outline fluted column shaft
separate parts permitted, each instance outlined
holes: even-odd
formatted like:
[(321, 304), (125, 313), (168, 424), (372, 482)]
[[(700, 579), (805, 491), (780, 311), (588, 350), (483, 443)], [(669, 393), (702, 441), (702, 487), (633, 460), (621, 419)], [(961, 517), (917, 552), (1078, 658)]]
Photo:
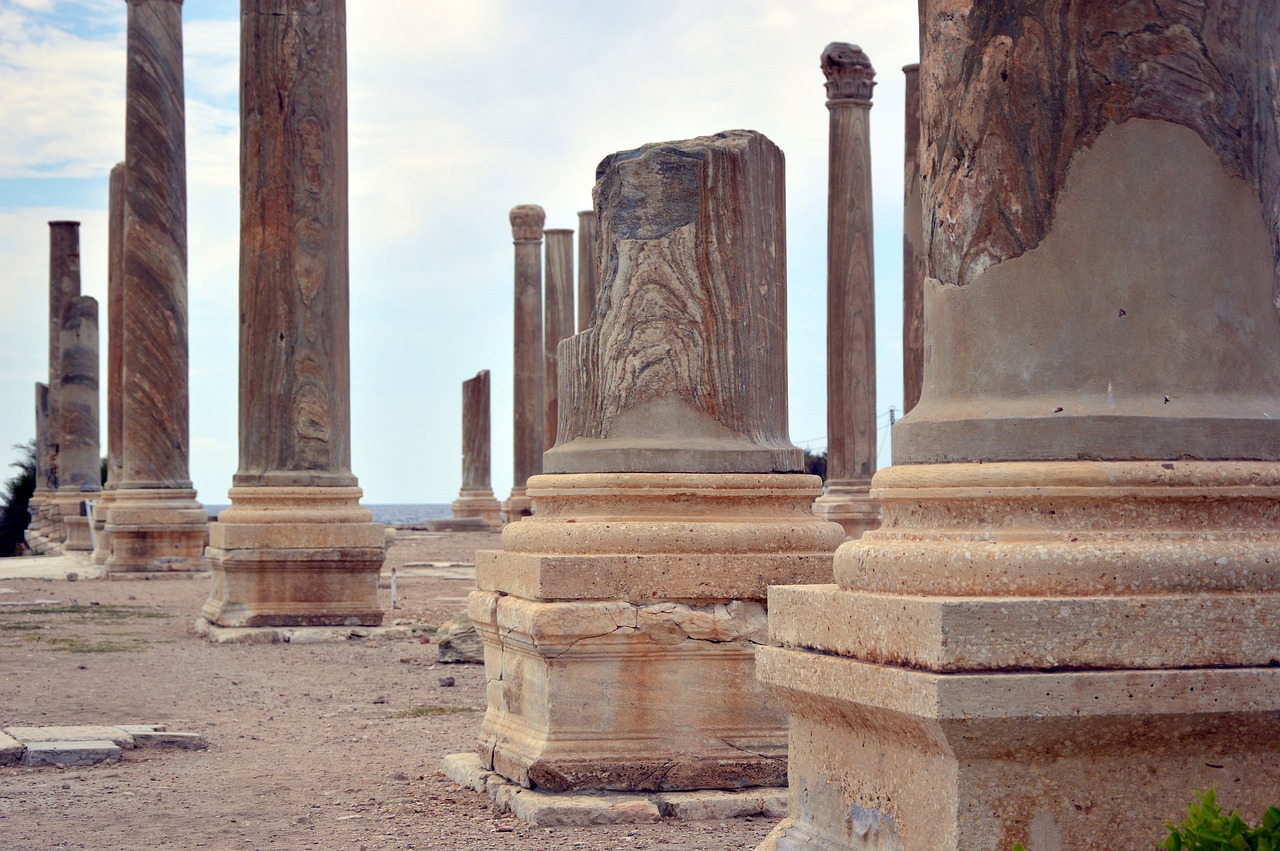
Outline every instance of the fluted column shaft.
[(121, 324), (121, 488), (189, 488), (189, 404), (185, 125), (181, 0), (128, 0), (125, 211), (123, 318)]
[(587, 210), (578, 212), (579, 225), (578, 232), (577, 312), (577, 331), (584, 331), (590, 324), (598, 289), (599, 264), (598, 245), (598, 231), (595, 210)]
[(545, 231), (545, 240), (544, 353), (544, 411), (543, 441), (544, 451), (554, 445), (556, 438), (559, 406), (558, 401), (558, 347), (561, 340), (574, 334), (573, 230), (569, 229), (550, 229)]
[(905, 84), (904, 229), (903, 250), (903, 325), (904, 413), (911, 411), (919, 400), (923, 381), (924, 359), (924, 307), (925, 253), (921, 199), (922, 187), (919, 157), (920, 137), (920, 109), (919, 64), (904, 66)]

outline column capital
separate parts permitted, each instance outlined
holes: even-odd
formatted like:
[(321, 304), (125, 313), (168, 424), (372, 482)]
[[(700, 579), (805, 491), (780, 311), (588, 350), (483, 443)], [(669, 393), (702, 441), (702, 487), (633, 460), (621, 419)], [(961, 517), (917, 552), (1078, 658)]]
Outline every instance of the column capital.
[(542, 238), (545, 221), (545, 211), (539, 205), (518, 205), (510, 211), (509, 218), (512, 228), (514, 242), (539, 242)]
[(871, 103), (875, 72), (866, 53), (856, 45), (840, 42), (834, 42), (826, 46), (821, 56), (821, 68), (826, 78), (827, 103), (828, 107), (846, 103), (869, 107)]

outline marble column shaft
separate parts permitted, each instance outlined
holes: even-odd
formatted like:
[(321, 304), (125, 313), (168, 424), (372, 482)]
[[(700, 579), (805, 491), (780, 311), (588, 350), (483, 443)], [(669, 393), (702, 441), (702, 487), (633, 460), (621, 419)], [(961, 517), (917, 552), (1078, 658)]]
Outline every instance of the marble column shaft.
[(913, 64), (904, 67), (905, 83), (905, 115), (903, 281), (903, 327), (904, 413), (910, 412), (919, 400), (923, 381), (924, 361), (924, 313), (925, 251), (921, 202), (922, 184), (919, 156), (920, 140), (920, 65)]
[(361, 493), (350, 467), (349, 294), (346, 26), (345, 0), (242, 0), (241, 73), (240, 460), (230, 493), (231, 504), (211, 531), (210, 552), (215, 584), (202, 612), (216, 626), (256, 626), (380, 624), (383, 616), (377, 598), (377, 576), (384, 558), (383, 529), (359, 503)]
[(125, 148), (121, 320), (109, 320), (120, 340), (119, 383), (120, 473), (116, 497), (109, 508), (106, 522), (112, 536), (112, 552), (107, 562), (108, 570), (138, 572), (202, 569), (208, 522), (203, 507), (196, 501), (190, 478), (186, 166), (182, 15), (181, 0), (128, 0)]
[(558, 348), (560, 341), (574, 335), (573, 231), (569, 229), (545, 229), (544, 338), (544, 450), (555, 444), (558, 421)]
[(1225, 0), (1211, 4), (1064, 3), (1059, 0), (923, 0), (920, 80), (927, 342), (921, 399), (894, 429), (893, 465), (876, 473), (871, 490), (884, 507), (884, 525), (836, 551), (833, 586), (770, 588), (770, 645), (757, 653), (758, 676), (791, 717), (790, 814), (761, 848), (776, 850), (893, 848), (905, 851), (1148, 847), (1185, 814), (1193, 791), (1217, 786), (1221, 808), (1257, 822), (1280, 785), (1280, 419), (1280, 124), (1273, 57), (1280, 55), (1280, 5), (1268, 0)]
[(451, 505), (452, 519), (431, 521), (429, 528), (442, 531), (493, 528), (501, 527), (501, 510), (491, 488), (491, 469), (490, 374), (488, 370), (482, 370), (462, 384), (462, 485), (458, 497)]
[(599, 263), (598, 232), (594, 209), (578, 212), (579, 223), (577, 247), (577, 332), (585, 330), (590, 324), (598, 289)]
[(61, 368), (60, 345), (63, 318), (68, 305), (81, 294), (81, 270), (79, 240), (79, 222), (69, 221), (50, 221), (49, 314), (49, 424), (48, 477), (51, 489), (56, 490), (61, 484), (59, 456), (59, 443), (62, 434), (61, 419)]
[(96, 534), (92, 561), (98, 564), (106, 564), (111, 552), (111, 538), (106, 522), (116, 490), (123, 475), (122, 460), (123, 372), (122, 368), (124, 309), (123, 301), (124, 207), (126, 165), (122, 161), (111, 169), (109, 183), (108, 229), (107, 363), (106, 382), (107, 432), (107, 479), (93, 517)]
[(52, 442), (49, 435), (50, 428), (49, 415), (49, 386), (42, 382), (35, 382), (36, 463), (36, 480), (33, 501), (43, 501), (53, 489), (50, 485), (49, 453)]
[(522, 205), (511, 209), (510, 216), (514, 246), (514, 462), (512, 493), (505, 506), (508, 522), (529, 513), (529, 502), (524, 493), (528, 478), (542, 471), (542, 454), (545, 449), (544, 426), (544, 393), (542, 281), (542, 237), (546, 214), (538, 205)]
[(101, 489), (100, 466), (98, 302), (91, 297), (80, 296), (70, 302), (64, 310), (60, 345), (60, 380), (61, 386), (60, 425), (61, 434), (59, 438), (61, 471), (59, 490), (77, 493), (95, 493)]

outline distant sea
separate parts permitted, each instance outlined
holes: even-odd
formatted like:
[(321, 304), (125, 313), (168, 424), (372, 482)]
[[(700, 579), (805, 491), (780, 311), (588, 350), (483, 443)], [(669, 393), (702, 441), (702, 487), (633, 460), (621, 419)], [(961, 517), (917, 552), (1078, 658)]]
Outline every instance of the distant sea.
[[(450, 504), (364, 504), (363, 506), (371, 511), (375, 522), (390, 525), (425, 525), (429, 520), (451, 517)], [(211, 518), (217, 516), (219, 512), (229, 506), (225, 504), (206, 504), (205, 508)]]

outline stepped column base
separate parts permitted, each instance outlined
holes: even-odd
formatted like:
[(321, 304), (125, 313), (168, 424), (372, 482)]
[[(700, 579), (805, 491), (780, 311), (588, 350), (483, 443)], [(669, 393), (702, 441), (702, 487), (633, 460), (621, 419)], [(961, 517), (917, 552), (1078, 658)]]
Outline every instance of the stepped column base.
[(119, 488), (107, 514), (104, 530), (111, 538), (111, 551), (105, 562), (108, 573), (130, 573), (200, 571), (209, 569), (204, 554), (209, 528), (207, 511), (196, 499), (196, 491), (188, 488)]

